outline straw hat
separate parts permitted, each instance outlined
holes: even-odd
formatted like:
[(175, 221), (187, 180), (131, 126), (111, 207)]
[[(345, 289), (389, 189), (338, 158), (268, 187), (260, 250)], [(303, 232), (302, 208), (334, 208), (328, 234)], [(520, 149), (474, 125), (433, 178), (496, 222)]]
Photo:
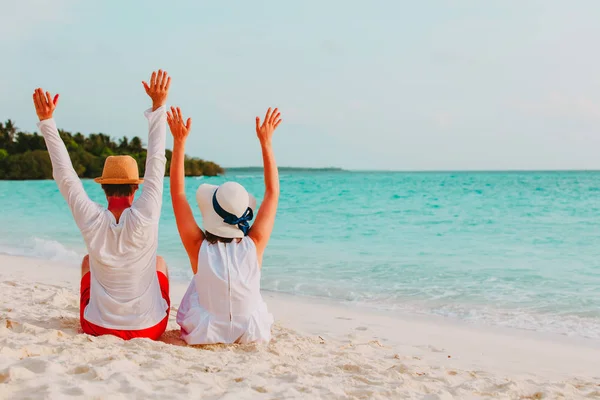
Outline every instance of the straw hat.
[(130, 156), (126, 155), (122, 156), (109, 156), (105, 161), (102, 176), (93, 180), (96, 182), (102, 184), (138, 184), (143, 183), (143, 179), (139, 178), (138, 166), (136, 160)]
[[(204, 229), (214, 235), (225, 238), (242, 238), (246, 235), (243, 230), (243, 225), (249, 226), (249, 222), (252, 218), (256, 207), (256, 199), (246, 191), (244, 187), (238, 183), (234, 182), (227, 182), (219, 186), (204, 184), (200, 185), (196, 193), (196, 197), (202, 216)], [(230, 214), (232, 224), (226, 222), (225, 214)], [(220, 208), (219, 213), (214, 207)], [(243, 221), (233, 221), (241, 218)]]

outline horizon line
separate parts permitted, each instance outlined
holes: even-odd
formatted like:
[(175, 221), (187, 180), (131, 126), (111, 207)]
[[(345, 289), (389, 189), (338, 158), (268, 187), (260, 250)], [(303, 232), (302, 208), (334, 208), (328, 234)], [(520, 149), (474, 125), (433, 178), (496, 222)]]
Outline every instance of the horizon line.
[[(445, 169), (375, 169), (350, 169), (339, 167), (305, 167), (283, 166), (279, 166), (278, 169), (311, 170), (329, 170), (341, 172), (378, 172), (401, 173), (481, 173), (532, 172), (600, 172), (600, 168), (594, 169), (546, 169), (542, 168), (538, 169)], [(239, 167), (222, 167), (227, 173), (227, 170), (246, 169), (264, 169), (264, 166), (249, 166)]]

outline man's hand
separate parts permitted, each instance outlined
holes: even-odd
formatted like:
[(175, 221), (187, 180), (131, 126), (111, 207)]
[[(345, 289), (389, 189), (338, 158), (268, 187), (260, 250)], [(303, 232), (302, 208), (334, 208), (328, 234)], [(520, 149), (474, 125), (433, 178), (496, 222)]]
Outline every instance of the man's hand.
[(33, 94), (33, 99), (37, 115), (40, 121), (53, 118), (53, 113), (55, 109), (60, 95), (56, 94), (53, 99), (50, 92), (44, 92), (41, 88), (37, 88)]
[(175, 142), (184, 143), (188, 136), (191, 129), (192, 121), (189, 117), (185, 123), (183, 118), (179, 107), (175, 108), (171, 106), (171, 110), (167, 112), (167, 121), (171, 131), (173, 137)]
[(156, 71), (152, 73), (150, 85), (144, 81), (142, 82), (146, 92), (152, 100), (153, 104), (153, 111), (166, 104), (167, 97), (171, 82), (171, 79), (168, 75), (166, 71), (159, 70), (158, 73)]
[(265, 116), (264, 122), (261, 125), (259, 117), (256, 117), (256, 132), (259, 140), (262, 145), (269, 144), (270, 145), (273, 133), (280, 123), (281, 123), (280, 114), (277, 107), (272, 112), (270, 107)]

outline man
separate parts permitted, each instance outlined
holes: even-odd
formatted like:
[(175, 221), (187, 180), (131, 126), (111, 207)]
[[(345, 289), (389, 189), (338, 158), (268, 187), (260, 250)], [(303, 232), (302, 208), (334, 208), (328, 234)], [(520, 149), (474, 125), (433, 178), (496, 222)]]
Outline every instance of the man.
[(110, 334), (126, 339), (141, 337), (157, 340), (166, 329), (170, 307), (168, 271), (164, 260), (157, 255), (159, 218), (161, 209), (166, 160), (165, 155), (166, 113), (165, 105), (171, 81), (166, 72), (160, 71), (153, 73), (149, 84), (143, 82), (146, 92), (152, 100), (152, 108), (146, 111), (145, 115), (149, 122), (149, 134), (144, 187), (141, 195), (134, 201), (135, 192), (144, 180), (140, 179), (136, 161), (131, 156), (112, 156), (106, 159), (102, 176), (94, 181), (102, 184), (108, 203), (107, 209), (89, 199), (72, 165), (66, 148), (59, 135), (53, 116), (58, 100), (58, 94), (53, 99), (50, 93), (38, 88), (33, 95), (36, 111), (40, 121), (38, 126), (45, 140), (53, 167), (53, 175), (61, 193), (67, 202), (86, 244), (89, 254), (83, 258), (80, 300), (80, 319), (83, 332), (92, 335)]

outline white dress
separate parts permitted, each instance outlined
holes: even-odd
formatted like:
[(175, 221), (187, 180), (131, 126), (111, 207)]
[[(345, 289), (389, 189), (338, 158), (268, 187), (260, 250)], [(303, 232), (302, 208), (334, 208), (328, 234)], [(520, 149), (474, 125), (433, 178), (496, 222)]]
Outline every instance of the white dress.
[(245, 237), (239, 242), (210, 244), (205, 240), (200, 248), (197, 272), (193, 278), (181, 302), (177, 315), (177, 322), (181, 327), (182, 338), (189, 344), (240, 343), (266, 343), (270, 341), (273, 316), (269, 312), (260, 292), (261, 271), (254, 242), (251, 238)]

